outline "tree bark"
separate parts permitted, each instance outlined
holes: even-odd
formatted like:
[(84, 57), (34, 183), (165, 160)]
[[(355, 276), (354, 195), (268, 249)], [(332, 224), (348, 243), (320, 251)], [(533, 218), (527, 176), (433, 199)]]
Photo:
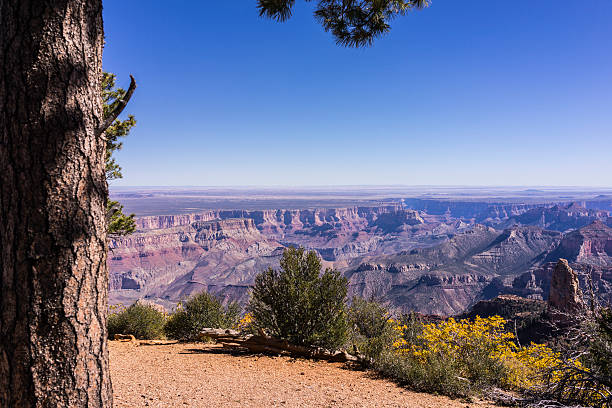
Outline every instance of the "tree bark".
[(100, 86), (103, 37), (101, 0), (0, 0), (0, 265), (2, 269), (0, 279), (0, 407), (100, 407), (112, 405), (111, 383), (109, 378), (106, 321), (108, 280), (106, 261), (106, 236), (105, 203), (107, 188), (104, 172), (105, 143), (95, 133), (103, 121)]

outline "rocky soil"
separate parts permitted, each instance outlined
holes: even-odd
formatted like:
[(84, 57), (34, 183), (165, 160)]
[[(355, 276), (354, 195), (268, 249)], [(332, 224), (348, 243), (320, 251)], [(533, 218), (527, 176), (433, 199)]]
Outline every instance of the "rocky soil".
[(198, 344), (125, 343), (112, 341), (110, 345), (110, 360), (115, 402), (115, 407), (325, 407), (416, 407), (445, 408), (488, 407), (493, 406), (483, 401), (469, 403), (444, 397), (412, 392), (400, 387), (369, 372), (347, 369), (343, 364), (277, 357), (226, 354), (219, 346)]

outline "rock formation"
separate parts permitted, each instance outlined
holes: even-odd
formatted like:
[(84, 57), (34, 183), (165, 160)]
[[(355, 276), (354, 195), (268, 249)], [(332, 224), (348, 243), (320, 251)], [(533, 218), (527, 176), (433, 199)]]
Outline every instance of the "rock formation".
[(585, 263), (593, 265), (612, 265), (612, 229), (598, 220), (584, 227), (569, 233), (564, 237), (557, 249), (549, 254), (546, 261), (553, 262), (560, 258), (564, 258), (573, 263)]
[(553, 308), (562, 312), (570, 313), (578, 311), (584, 307), (581, 290), (580, 290), (578, 278), (576, 274), (569, 265), (567, 259), (559, 259), (553, 272), (551, 279), (550, 289), (548, 301), (548, 305)]
[[(247, 301), (249, 288), (255, 276), (268, 267), (277, 265), (283, 247), (290, 245), (301, 246), (317, 250), (325, 261), (341, 263), (356, 256), (409, 247), (417, 234), (419, 241), (437, 242), (446, 238), (445, 233), (439, 236), (432, 233), (436, 226), (426, 225), (416, 211), (406, 210), (397, 205), (376, 207), (362, 207), (295, 210), (259, 210), (255, 211), (227, 210), (207, 211), (195, 214), (144, 217), (137, 219), (139, 231), (132, 235), (111, 240), (109, 261), (110, 273), (110, 298), (113, 303), (130, 303), (143, 295), (169, 305), (197, 291), (206, 290), (229, 300)], [(446, 233), (457, 229), (452, 226), (442, 231)]]
[(609, 211), (593, 209), (588, 209), (577, 203), (571, 203), (563, 205), (555, 205), (551, 207), (544, 206), (531, 209), (524, 213), (513, 217), (503, 223), (503, 225), (530, 225), (557, 231), (565, 232), (576, 229), (581, 228), (598, 221), (602, 222), (612, 221)]
[[(390, 255), (360, 258), (354, 261), (345, 273), (349, 280), (349, 289), (352, 294), (368, 297), (373, 295), (384, 298), (394, 308), (402, 312), (414, 310), (428, 314), (452, 315), (463, 311), (476, 301), (490, 295), (487, 291), (491, 286), (495, 286), (496, 279), (510, 278), (540, 264), (548, 252), (555, 248), (561, 239), (561, 234), (532, 227), (512, 228), (501, 232), (489, 227), (478, 225), (471, 229), (456, 235), (445, 242), (428, 248), (419, 248)], [(492, 296), (497, 295), (497, 290)]]
[(548, 300), (552, 277), (558, 262), (559, 258), (567, 259), (570, 267), (577, 275), (580, 286), (585, 293), (590, 296), (591, 290), (597, 300), (605, 304), (612, 302), (612, 228), (608, 227), (599, 221), (597, 221), (580, 229), (566, 234), (557, 247), (546, 256), (543, 264), (524, 273), (515, 278), (511, 288), (505, 288), (503, 293), (511, 293), (535, 299)]

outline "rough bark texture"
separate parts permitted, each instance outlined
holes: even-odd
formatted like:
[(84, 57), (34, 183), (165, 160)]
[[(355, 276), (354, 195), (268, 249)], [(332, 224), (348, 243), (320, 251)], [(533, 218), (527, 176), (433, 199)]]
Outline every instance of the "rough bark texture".
[(104, 173), (105, 143), (94, 135), (102, 120), (102, 108), (99, 88), (103, 37), (101, 0), (0, 0), (0, 265), (2, 269), (0, 282), (0, 406), (79, 407), (112, 406), (105, 321), (107, 306), (106, 227), (104, 206), (107, 189)]

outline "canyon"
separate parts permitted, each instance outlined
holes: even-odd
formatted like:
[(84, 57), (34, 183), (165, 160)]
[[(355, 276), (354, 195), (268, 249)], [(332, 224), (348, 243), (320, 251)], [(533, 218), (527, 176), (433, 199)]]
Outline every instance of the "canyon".
[(225, 302), (236, 301), (245, 304), (256, 275), (269, 267), (276, 268), (283, 249), (289, 246), (300, 246), (317, 251), (325, 266), (339, 269), (349, 279), (349, 295), (379, 299), (399, 314), (414, 311), (427, 314), (450, 315), (461, 313), (480, 301), (504, 294), (546, 300), (551, 271), (557, 258), (566, 258), (579, 276), (582, 286), (591, 288), (598, 298), (608, 302), (612, 295), (612, 235), (610, 211), (588, 202), (535, 203), (422, 199), (406, 198), (374, 202), (346, 207), (262, 208), (246, 205), (241, 209), (214, 208), (191, 213), (140, 216), (136, 219), (138, 231), (131, 235), (111, 239), (109, 243), (110, 303), (130, 304), (140, 298), (146, 298), (170, 309), (193, 293), (205, 290), (218, 296)]

